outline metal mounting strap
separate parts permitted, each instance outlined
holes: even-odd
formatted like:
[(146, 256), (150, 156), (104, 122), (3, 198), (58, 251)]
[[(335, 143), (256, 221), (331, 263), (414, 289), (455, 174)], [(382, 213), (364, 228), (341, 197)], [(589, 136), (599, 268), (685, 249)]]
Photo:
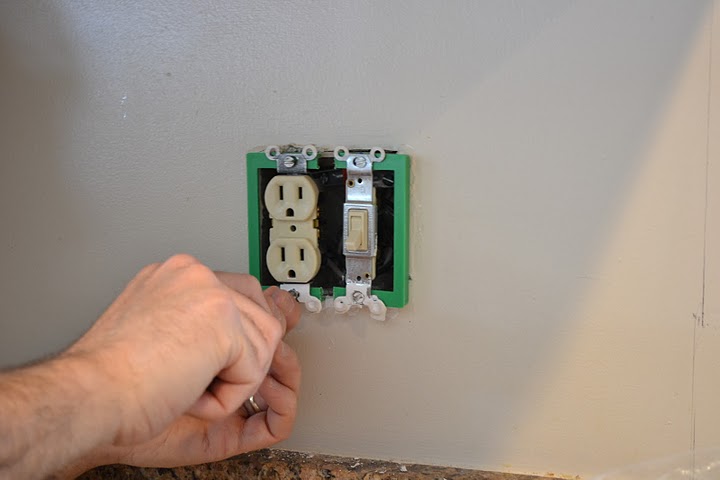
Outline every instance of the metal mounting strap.
[[(384, 151), (375, 148), (369, 153), (350, 153), (343, 147), (338, 147), (335, 152), (336, 159), (345, 161), (347, 170), (346, 199), (343, 210), (343, 253), (346, 258), (346, 295), (335, 299), (335, 310), (340, 313), (345, 313), (352, 307), (368, 306), (373, 319), (385, 321), (386, 308), (384, 304), (377, 296), (372, 294), (372, 280), (375, 275), (375, 267), (377, 252), (377, 211), (373, 181), (373, 162), (384, 160)], [(337, 152), (345, 152), (341, 157)], [(376, 154), (378, 150), (382, 151), (380, 155)]]
[(316, 313), (322, 311), (322, 304), (319, 299), (311, 295), (310, 290), (310, 284), (281, 284), (280, 289), (287, 291), (292, 294), (300, 303), (304, 303), (308, 311), (312, 313)]
[(308, 162), (317, 158), (318, 154), (317, 148), (313, 145), (307, 145), (299, 152), (295, 151), (285, 152), (281, 152), (279, 146), (268, 146), (265, 151), (265, 154), (268, 159), (276, 162), (276, 166), (278, 174), (303, 174), (307, 173), (307, 166)]

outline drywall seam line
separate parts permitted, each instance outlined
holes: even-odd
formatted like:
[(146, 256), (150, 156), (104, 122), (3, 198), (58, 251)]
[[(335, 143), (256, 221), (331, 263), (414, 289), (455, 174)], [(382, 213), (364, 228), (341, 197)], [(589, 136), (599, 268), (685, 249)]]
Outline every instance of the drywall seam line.
[(711, 114), (713, 55), (713, 30), (715, 18), (715, 5), (717, 0), (712, 2), (710, 14), (710, 24), (708, 58), (708, 64), (706, 126), (706, 148), (704, 202), (703, 229), (702, 278), (700, 313), (695, 319), (693, 330), (692, 365), (691, 394), (691, 449), (692, 453), (691, 478), (694, 480), (696, 475), (696, 416), (695, 393), (696, 367), (697, 333), (698, 323), (703, 329), (705, 325), (705, 305), (707, 258), (707, 228), (709, 185), (709, 174), (711, 131)]

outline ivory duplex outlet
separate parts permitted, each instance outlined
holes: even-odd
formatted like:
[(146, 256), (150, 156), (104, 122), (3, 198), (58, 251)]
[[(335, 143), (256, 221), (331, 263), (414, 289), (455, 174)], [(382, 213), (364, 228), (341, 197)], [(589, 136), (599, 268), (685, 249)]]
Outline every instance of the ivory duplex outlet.
[(273, 178), (265, 189), (264, 200), (272, 222), (269, 234), (270, 244), (266, 254), (266, 260), (268, 268), (273, 277), (279, 282), (306, 283), (313, 279), (320, 268), (321, 256), (318, 246), (318, 230), (314, 227), (317, 216), (318, 188), (309, 176), (301, 175), (278, 175)]
[(318, 188), (314, 181), (307, 175), (278, 175), (273, 178), (267, 186), (264, 193), (265, 205), (272, 219), (284, 221), (294, 221), (301, 222), (316, 218), (318, 195)]
[(409, 189), (410, 157), (380, 148), (364, 149), (349, 149), (342, 147), (320, 150), (311, 145), (303, 147), (289, 145), (282, 148), (272, 146), (262, 151), (247, 153), (249, 255), (249, 270), (265, 288), (274, 285), (291, 292), (312, 312), (321, 311), (323, 298), (331, 298), (334, 310), (339, 314), (358, 308), (367, 308), (374, 319), (385, 320), (387, 307), (402, 308), (408, 303), (409, 281)]

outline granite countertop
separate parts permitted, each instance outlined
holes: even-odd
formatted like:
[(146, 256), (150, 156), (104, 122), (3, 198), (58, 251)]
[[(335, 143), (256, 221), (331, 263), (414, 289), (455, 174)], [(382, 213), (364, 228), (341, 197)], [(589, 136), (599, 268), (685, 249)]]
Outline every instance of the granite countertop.
[(309, 454), (282, 450), (262, 450), (219, 462), (195, 466), (169, 469), (165, 468), (141, 468), (118, 465), (107, 466), (94, 469), (81, 476), (82, 480), (120, 479), (127, 480), (164, 479), (184, 480), (229, 479), (284, 480), (385, 480), (396, 479), (441, 480), (548, 480), (557, 478), (552, 475), (545, 477), (473, 470), (412, 464), (402, 464), (383, 461)]

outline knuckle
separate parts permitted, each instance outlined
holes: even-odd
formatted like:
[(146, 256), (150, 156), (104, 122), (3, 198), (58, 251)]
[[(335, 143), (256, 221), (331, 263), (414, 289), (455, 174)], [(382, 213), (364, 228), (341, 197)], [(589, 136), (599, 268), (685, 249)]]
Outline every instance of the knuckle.
[(248, 289), (260, 292), (262, 291), (262, 286), (260, 281), (255, 277), (251, 275), (246, 274), (245, 276), (244, 274), (244, 279), (247, 283)]
[(212, 289), (212, 290), (204, 294), (205, 301), (208, 306), (214, 313), (222, 318), (229, 317), (233, 315), (236, 309), (236, 307), (230, 294), (221, 289)]
[(267, 329), (268, 335), (270, 340), (275, 344), (279, 343), (283, 335), (283, 328), (281, 324), (276, 317), (268, 314), (268, 322)]
[(189, 264), (185, 268), (186, 275), (195, 280), (216, 279), (215, 275), (210, 268), (198, 262)]
[(217, 283), (217, 278), (212, 270), (192, 257), (183, 255), (171, 257), (163, 266), (166, 270), (172, 271), (175, 279), (180, 282), (187, 285), (192, 285), (197, 287), (204, 286), (208, 287)]
[(257, 349), (257, 358), (258, 362), (262, 369), (263, 370), (257, 372), (260, 376), (260, 381), (264, 380), (266, 372), (268, 371), (272, 362), (273, 357), (273, 353), (271, 349), (263, 346)]
[[(251, 384), (258, 387), (262, 384), (265, 379), (266, 373), (266, 369), (264, 368), (264, 364), (260, 364), (260, 368), (256, 368), (250, 373), (249, 378)], [(260, 362), (262, 359), (262, 355), (258, 355), (258, 361)]]
[(152, 263), (145, 266), (138, 272), (137, 276), (140, 277), (145, 277), (149, 275), (157, 269), (160, 265), (160, 263), (154, 262), (156, 263)]
[(165, 266), (173, 268), (177, 268), (184, 267), (195, 264), (199, 264), (199, 262), (196, 258), (191, 255), (183, 253), (175, 254), (168, 258), (164, 263)]

